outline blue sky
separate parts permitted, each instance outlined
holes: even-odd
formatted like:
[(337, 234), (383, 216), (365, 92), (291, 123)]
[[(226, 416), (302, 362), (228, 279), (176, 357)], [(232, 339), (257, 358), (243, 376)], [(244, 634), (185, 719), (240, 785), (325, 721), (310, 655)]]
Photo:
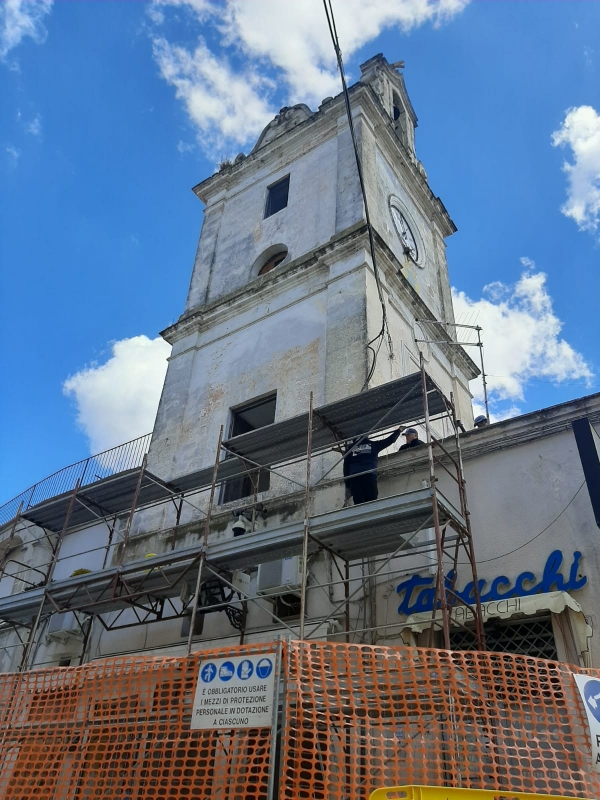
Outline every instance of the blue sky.
[[(320, 0), (277, 3), (273, 0), (181, 0), (159, 3), (4, 0), (0, 5), (0, 256), (2, 267), (2, 501), (63, 466), (150, 430), (169, 348), (156, 335), (182, 313), (202, 218), (202, 206), (189, 189), (213, 171), (219, 159), (249, 150), (265, 122), (283, 105), (303, 101), (313, 107), (340, 88)], [(599, 390), (598, 323), (600, 243), (600, 3), (468, 0), (333, 0), (349, 80), (358, 79), (358, 65), (380, 51), (391, 61), (406, 60), (405, 81), (418, 116), (417, 153), (459, 230), (448, 242), (449, 266), (460, 320), (482, 324), (496, 416), (536, 409)]]

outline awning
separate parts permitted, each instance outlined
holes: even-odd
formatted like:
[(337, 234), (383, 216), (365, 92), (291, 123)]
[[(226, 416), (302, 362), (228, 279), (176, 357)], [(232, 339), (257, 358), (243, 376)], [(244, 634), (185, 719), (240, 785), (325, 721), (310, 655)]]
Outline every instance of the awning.
[[(583, 614), (581, 606), (571, 595), (564, 591), (556, 591), (548, 593), (508, 598), (482, 603), (482, 614), (484, 621), (493, 618), (510, 618), (517, 614), (534, 615), (544, 611), (558, 614), (570, 608), (575, 612)], [(432, 620), (432, 612), (423, 612), (410, 615), (399, 625), (402, 629), (409, 628), (415, 633), (419, 633), (429, 628)], [(468, 624), (474, 620), (472, 609), (462, 605), (454, 608), (452, 612), (452, 623), (462, 625)], [(436, 615), (436, 622), (441, 622), (441, 615), (438, 611)], [(588, 635), (591, 636), (591, 630)]]
[[(553, 619), (558, 623), (553, 626), (560, 659), (586, 667), (590, 666), (589, 640), (592, 635), (592, 630), (585, 617), (582, 607), (568, 592), (561, 591), (533, 595), (508, 598), (482, 603), (482, 613), (484, 622), (493, 618), (507, 619), (517, 615), (533, 616), (542, 612), (549, 612), (557, 616)], [(409, 615), (400, 625), (400, 632), (414, 635), (430, 628), (432, 619), (431, 611)], [(457, 606), (452, 613), (452, 625), (467, 624), (473, 621), (473, 611), (465, 606)], [(438, 611), (436, 615), (436, 628), (441, 622), (441, 615)]]

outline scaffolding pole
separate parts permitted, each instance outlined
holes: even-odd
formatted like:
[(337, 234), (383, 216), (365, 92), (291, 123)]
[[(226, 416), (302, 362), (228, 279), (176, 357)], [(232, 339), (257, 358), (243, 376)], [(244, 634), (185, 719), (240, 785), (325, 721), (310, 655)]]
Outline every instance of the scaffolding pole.
[[(53, 574), (57, 563), (61, 545), (65, 534), (68, 528), (69, 519), (73, 508), (80, 485), (80, 480), (77, 480), (75, 487), (72, 491), (67, 513), (64, 522), (62, 530), (58, 537), (53, 549), (52, 558), (43, 584), (46, 586), (52, 581)], [(31, 626), (27, 640), (24, 647), (21, 660), (18, 671), (23, 672), (27, 670), (30, 653), (37, 634), (43, 613), (45, 595), (44, 591), (37, 614)]]
[(454, 398), (451, 393), (452, 418), (455, 432), (456, 450), (457, 454), (459, 483), (459, 492), (461, 500), (461, 508), (466, 524), (467, 556), (471, 567), (475, 601), (475, 627), (478, 650), (485, 650), (486, 646), (479, 583), (476, 563), (468, 504), (460, 438)]
[(437, 501), (437, 496), (435, 468), (431, 427), (430, 422), (426, 378), (423, 353), (421, 351), (420, 358), (421, 382), (422, 386), (426, 434), (426, 444), (428, 453), (429, 471), (429, 481), (432, 494), (432, 513), (436, 544), (437, 564), (436, 587), (433, 612), (433, 618), (435, 618), (438, 603), (442, 614), (444, 649), (450, 649), (450, 625), (448, 617), (443, 564), (443, 546)]
[(306, 595), (308, 575), (308, 546), (310, 530), (309, 524), (310, 514), (311, 488), (310, 484), (311, 476), (312, 442), (313, 402), (313, 394), (311, 391), (309, 399), (309, 408), (307, 442), (306, 485), (304, 503), (304, 517), (303, 538), (302, 559), (301, 602), (299, 636), (300, 640), (304, 640), (304, 634), (306, 607)]
[(202, 583), (202, 572), (206, 557), (206, 548), (210, 531), (210, 526), (216, 486), (217, 473), (220, 460), (221, 446), (223, 435), (223, 424), (220, 428), (214, 466), (207, 513), (205, 520), (205, 525), (202, 549), (200, 556), (198, 567), (198, 572), (193, 600), (187, 646), (187, 655), (191, 653), (193, 639), (198, 609), (199, 596)]

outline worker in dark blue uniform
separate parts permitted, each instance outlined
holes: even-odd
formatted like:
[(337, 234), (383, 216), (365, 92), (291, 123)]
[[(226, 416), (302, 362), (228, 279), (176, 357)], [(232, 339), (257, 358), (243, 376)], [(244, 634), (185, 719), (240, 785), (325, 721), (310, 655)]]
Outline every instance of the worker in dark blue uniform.
[(377, 499), (378, 495), (377, 478), (376, 470), (379, 453), (397, 441), (401, 432), (401, 428), (382, 440), (374, 440), (367, 437), (360, 437), (349, 443), (348, 448), (344, 456), (344, 467), (343, 472), (346, 486), (352, 496), (354, 505), (371, 501)]
[(405, 443), (398, 449), (401, 451), (412, 448), (423, 446), (425, 443), (421, 441), (418, 437), (418, 431), (414, 428), (409, 428), (404, 431), (403, 435), (406, 439)]

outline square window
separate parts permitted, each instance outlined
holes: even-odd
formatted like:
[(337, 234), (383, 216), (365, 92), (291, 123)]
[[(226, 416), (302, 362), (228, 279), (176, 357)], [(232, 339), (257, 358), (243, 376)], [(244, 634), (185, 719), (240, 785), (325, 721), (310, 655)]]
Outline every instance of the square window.
[(265, 210), (265, 218), (271, 216), (286, 207), (288, 203), (289, 185), (289, 179), (289, 175), (271, 186), (267, 190), (267, 198)]
[[(247, 403), (231, 410), (230, 438), (258, 429), (271, 424), (275, 421), (276, 399), (276, 393), (267, 397)], [(229, 479), (224, 483), (221, 502), (225, 503), (254, 495), (255, 489), (258, 493), (268, 490), (270, 485), (270, 472), (266, 469), (255, 469), (242, 476)]]

